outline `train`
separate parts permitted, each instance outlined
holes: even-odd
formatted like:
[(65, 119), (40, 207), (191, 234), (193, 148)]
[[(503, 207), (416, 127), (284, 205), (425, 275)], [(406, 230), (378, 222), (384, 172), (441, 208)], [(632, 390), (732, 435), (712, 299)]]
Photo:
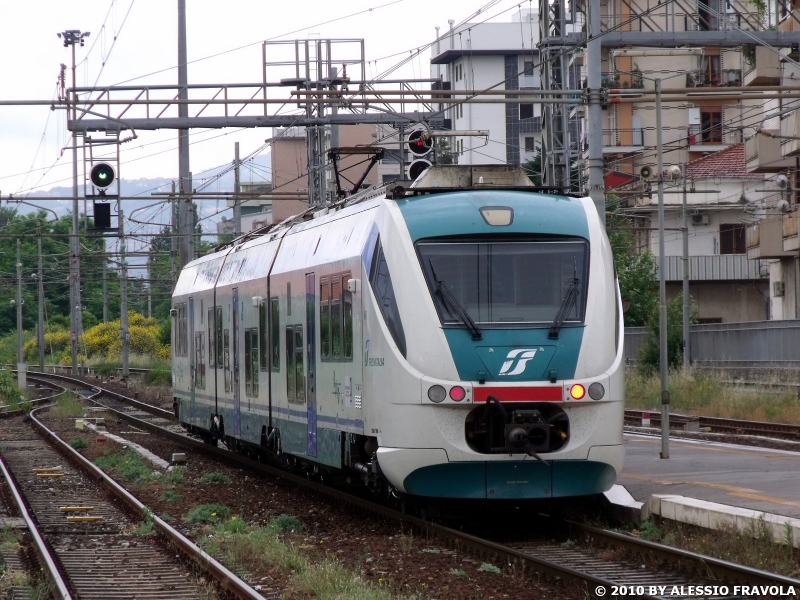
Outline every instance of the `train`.
[(185, 429), (212, 444), (223, 442), (229, 449), (313, 475), (335, 477), (397, 497), (473, 500), (534, 500), (598, 495), (612, 486), (623, 466), (624, 367), (622, 305), (609, 240), (591, 199), (534, 187), (518, 166), (432, 166), (413, 182), (398, 182), (363, 191), (325, 207), (314, 207), (286, 221), (240, 237), (185, 265), (171, 297), (174, 413)]

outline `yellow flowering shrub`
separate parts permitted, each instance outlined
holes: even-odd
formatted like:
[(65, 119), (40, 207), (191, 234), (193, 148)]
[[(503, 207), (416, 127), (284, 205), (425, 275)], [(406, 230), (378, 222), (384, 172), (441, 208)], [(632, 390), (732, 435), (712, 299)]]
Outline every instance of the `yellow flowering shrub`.
[[(152, 318), (147, 318), (137, 312), (129, 311), (128, 316), (128, 330), (130, 338), (129, 350), (131, 354), (139, 354), (158, 358), (169, 361), (171, 354), (169, 345), (162, 345), (159, 341), (160, 329), (156, 319)], [(89, 357), (101, 356), (111, 359), (120, 358), (122, 350), (122, 341), (120, 335), (121, 321), (117, 319), (106, 324), (99, 324), (85, 332), (82, 339)]]
[[(56, 331), (47, 331), (45, 334), (45, 353), (50, 355), (51, 351), (55, 356), (70, 347), (70, 331), (58, 330)], [(33, 338), (26, 342), (23, 348), (24, 355), (26, 360), (31, 361), (36, 360), (38, 356), (38, 347), (35, 335)]]

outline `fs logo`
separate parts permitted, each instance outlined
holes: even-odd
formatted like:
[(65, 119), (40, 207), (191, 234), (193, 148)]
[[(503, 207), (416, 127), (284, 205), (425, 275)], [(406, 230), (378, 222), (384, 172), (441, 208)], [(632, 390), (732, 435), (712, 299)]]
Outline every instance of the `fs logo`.
[(508, 376), (519, 375), (525, 371), (528, 362), (533, 359), (537, 351), (536, 349), (516, 349), (509, 352), (499, 372), (499, 376)]

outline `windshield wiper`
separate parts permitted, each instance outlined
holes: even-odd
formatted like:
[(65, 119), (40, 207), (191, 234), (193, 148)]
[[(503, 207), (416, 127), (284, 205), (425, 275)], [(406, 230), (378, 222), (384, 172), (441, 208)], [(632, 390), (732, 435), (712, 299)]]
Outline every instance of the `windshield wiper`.
[(429, 262), (438, 293), (449, 312), (459, 318), (469, 330), (473, 340), (482, 340), (482, 333), (467, 311), (444, 282), (437, 277), (431, 260)]
[(550, 328), (548, 335), (548, 339), (558, 339), (560, 330), (567, 316), (571, 310), (577, 299), (579, 279), (574, 276), (570, 281), (569, 287), (556, 316)]

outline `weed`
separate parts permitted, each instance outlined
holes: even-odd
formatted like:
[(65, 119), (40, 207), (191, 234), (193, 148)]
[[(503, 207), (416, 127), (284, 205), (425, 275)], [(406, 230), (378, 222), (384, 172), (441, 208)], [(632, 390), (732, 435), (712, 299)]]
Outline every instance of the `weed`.
[(478, 571), (485, 572), (493, 573), (497, 573), (497, 574), (501, 573), (501, 569), (498, 567), (490, 563), (483, 563), (478, 569)]
[(419, 553), (424, 554), (438, 554), (441, 552), (437, 549), (433, 548), (423, 548), (423, 549), (419, 551)]
[(138, 536), (148, 536), (152, 535), (155, 529), (154, 522), (149, 518), (142, 522), (134, 534)]
[(159, 516), (163, 521), (170, 522), (174, 521), (174, 517), (167, 513), (163, 513)]
[(644, 520), (639, 528), (639, 537), (645, 540), (654, 541), (661, 540), (662, 534), (658, 526), (654, 523), (650, 517), (649, 517)]
[(169, 484), (175, 486), (180, 485), (185, 482), (186, 474), (186, 466), (176, 466), (171, 469), (167, 471), (162, 480)]
[(0, 529), (0, 550), (11, 550), (16, 549), (23, 535), (17, 530), (7, 526)]
[(123, 453), (107, 453), (102, 456), (95, 459), (95, 463), (101, 468), (108, 471), (112, 471), (117, 474), (124, 480), (140, 484), (149, 482), (152, 478), (152, 472), (150, 468), (134, 450), (128, 450)]
[(200, 481), (201, 484), (215, 484), (219, 483), (224, 484), (229, 482), (229, 478), (222, 473), (212, 472), (213, 473), (208, 473), (203, 476)]
[(23, 411), (27, 413), (31, 411), (33, 407), (32, 401), (30, 399), (26, 398), (21, 402), (21, 407)]
[(448, 571), (451, 575), (460, 576), (466, 576), (467, 574), (464, 570), (460, 569), (452, 568)]
[(218, 504), (203, 504), (192, 509), (187, 513), (186, 518), (190, 523), (217, 523), (230, 517), (230, 509), (224, 505)]
[(567, 549), (573, 548), (575, 546), (575, 542), (573, 540), (569, 539), (567, 540), (561, 544), (561, 547)]
[(402, 533), (397, 536), (400, 542), (401, 549), (404, 554), (409, 554), (413, 548), (414, 544), (414, 540), (413, 531), (408, 534)]
[(88, 448), (88, 444), (82, 437), (78, 436), (69, 442), (70, 446), (76, 449), (83, 449)]
[(160, 501), (168, 502), (175, 501), (180, 501), (182, 498), (182, 496), (171, 490), (165, 490), (159, 498)]
[(291, 515), (282, 514), (271, 519), (268, 525), (269, 528), (277, 532), (292, 532), (301, 531), (303, 528), (303, 523), (298, 518)]
[(152, 369), (146, 373), (144, 377), (144, 383), (148, 385), (155, 386), (161, 385), (166, 386), (172, 386), (171, 374), (171, 370), (165, 369)]
[(55, 417), (61, 419), (69, 419), (82, 417), (84, 413), (84, 408), (82, 402), (75, 397), (71, 392), (64, 392), (58, 396), (56, 404), (52, 408)]

